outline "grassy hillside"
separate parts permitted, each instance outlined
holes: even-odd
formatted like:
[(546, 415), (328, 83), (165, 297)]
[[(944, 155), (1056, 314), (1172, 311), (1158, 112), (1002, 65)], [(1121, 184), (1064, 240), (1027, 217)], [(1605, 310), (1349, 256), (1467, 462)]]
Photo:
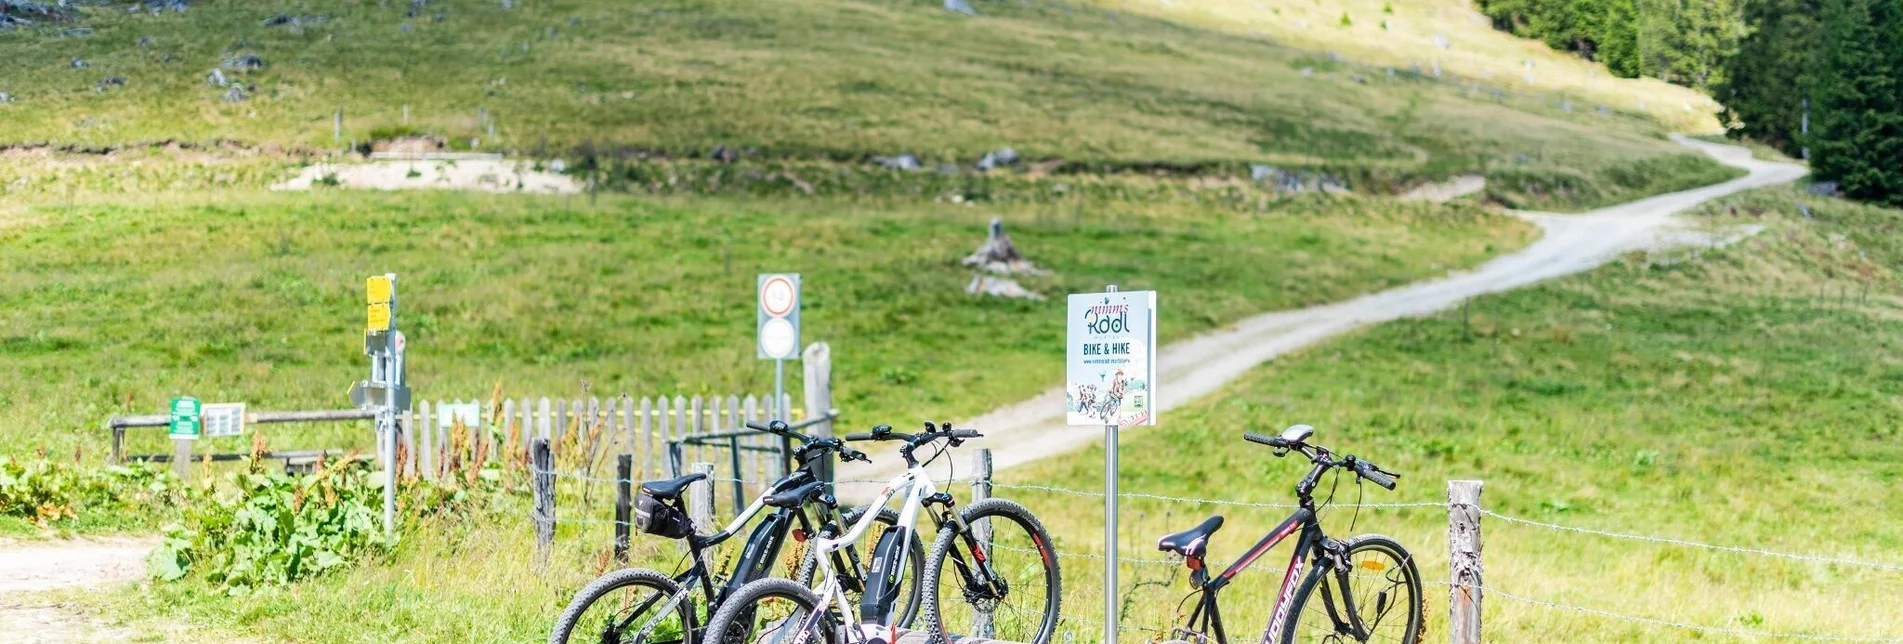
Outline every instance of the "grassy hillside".
[[(719, 146), (772, 158), (859, 158), (912, 151), (929, 161), (973, 162), (987, 150), (1010, 145), (1032, 160), (1065, 159), (1076, 169), (1172, 167), (1247, 173), (1246, 163), (1323, 169), (1373, 184), (1401, 183), (1500, 168), (1559, 168), (1597, 182), (1669, 158), (1710, 171), (1715, 165), (1656, 138), (1660, 128), (1683, 125), (1615, 105), (1603, 114), (1563, 85), (1496, 94), (1493, 81), (1423, 75), (1369, 51), (1323, 52), (1351, 43), (1395, 42), (1391, 34), (1315, 27), (1308, 51), (1241, 33), (1248, 23), (1044, 3), (982, 3), (979, 18), (953, 14), (923, 0), (826, 0), (792, 3), (751, 0), (669, 0), (628, 5), (585, 0), (504, 3), (477, 1), (301, 3), (211, 0), (182, 13), (146, 14), (101, 8), (78, 10), (73, 20), (0, 33), (0, 89), (14, 98), (0, 107), (0, 142), (48, 141), (94, 146), (172, 139), (323, 149), (409, 132), (442, 134), (455, 146), (556, 154), (586, 142), (598, 148), (698, 157)], [(237, 104), (205, 79), (223, 60), (255, 53), (267, 67), (221, 72), (256, 89)], [(1464, 56), (1518, 66), (1521, 53), (1475, 26), (1460, 42), (1491, 43)], [(1639, 81), (1605, 81), (1623, 92), (1657, 90)], [(307, 22), (266, 27), (262, 22), (281, 13)], [(342, 107), (343, 141), (333, 140), (333, 117)], [(1453, 11), (1426, 1), (1399, 11)]]
[[(1, 445), (103, 448), (102, 422), (113, 414), (154, 412), (173, 395), (247, 401), (259, 409), (330, 408), (345, 404), (344, 389), (368, 369), (361, 353), (361, 282), (369, 274), (395, 270), (402, 278), (411, 382), (429, 398), (485, 397), (498, 383), (512, 395), (596, 396), (760, 392), (771, 388), (772, 369), (753, 355), (753, 278), (758, 271), (795, 270), (804, 273), (804, 339), (833, 345), (837, 404), (859, 424), (966, 416), (1033, 394), (1057, 380), (1061, 362), (1060, 294), (1114, 283), (1168, 291), (1177, 316), (1160, 329), (1163, 339), (1181, 338), (1255, 312), (1335, 300), (1464, 267), (1524, 242), (1533, 231), (1525, 223), (1468, 206), (1402, 205), (1352, 197), (1313, 196), (1270, 201), (1074, 199), (1068, 203), (975, 207), (894, 199), (658, 199), (329, 192), (201, 194), (128, 202), (82, 200), (25, 207), (0, 235), (0, 352), (20, 376), (0, 384)], [(1002, 216), (1020, 249), (1054, 275), (1022, 280), (1051, 299), (1033, 302), (973, 298), (962, 291), (972, 274), (957, 261), (979, 244), (991, 216)], [(277, 447), (360, 442), (360, 429), (270, 431)], [(160, 448), (158, 434), (147, 434), (141, 450)]]
[[(1442, 501), (1448, 479), (1483, 479), (1485, 507), (1500, 513), (1572, 526), (1903, 565), (1903, 531), (1879, 509), (1899, 504), (1898, 377), (1903, 248), (1894, 235), (1903, 213), (1814, 198), (1792, 189), (1768, 189), (1710, 206), (1701, 213), (1712, 225), (1766, 224), (1766, 231), (1732, 248), (1629, 257), (1597, 271), (1528, 290), (1474, 300), (1468, 319), (1460, 311), (1392, 323), (1286, 358), (1126, 439), (1122, 483), (1127, 492), (1286, 503), (1304, 467), (1239, 440), (1242, 430), (1273, 431), (1298, 421), (1318, 427), (1317, 442), (1373, 460), (1406, 476), (1394, 494), (1368, 486), (1365, 501)], [(1855, 637), (1898, 637), (1897, 576), (1888, 571), (1720, 553), (1553, 531), (1485, 519), (1487, 584), (1518, 596), (1650, 618), (1750, 631)], [(1692, 632), (1631, 624), (1489, 596), (1486, 606), (1490, 641), (1544, 641), (1561, 632), (1569, 642), (1691, 641)], [(1211, 546), (1217, 560), (1234, 558), (1288, 511), (1130, 500), (1125, 503), (1125, 555), (1156, 559), (1152, 540), (1220, 512), (1231, 519)], [(1447, 580), (1446, 512), (1440, 509), (1342, 510), (1326, 515), (1331, 530), (1387, 533), (1410, 545), (1429, 581)], [(1100, 500), (1008, 489), (1044, 514), (1064, 547), (1101, 552)], [(1101, 490), (1101, 450), (1004, 473), (1006, 480)], [(1232, 618), (1259, 629), (1281, 564), (1287, 548), (1265, 555), (1252, 580), (1231, 588)], [(1180, 574), (1164, 587), (1144, 587), (1134, 595), (1131, 624), (1161, 629), (1184, 586)], [(1079, 607), (1101, 601), (1097, 562), (1079, 560)], [(1429, 585), (1429, 638), (1445, 637), (1446, 588)], [(1171, 580), (1169, 567), (1130, 564), (1124, 580)], [(1346, 481), (1336, 499), (1351, 503), (1365, 496)], [(1792, 203), (1808, 203), (1815, 220), (1799, 215)]]
[[(1879, 510), (1899, 503), (1894, 390), (1902, 250), (1891, 233), (1903, 214), (1771, 189), (1738, 197), (1701, 213), (1714, 225), (1765, 224), (1768, 230), (1730, 249), (1629, 256), (1597, 271), (1530, 290), (1476, 300), (1465, 322), (1459, 312), (1392, 322), (1268, 365), (1220, 394), (1173, 413), (1160, 428), (1126, 433), (1122, 484), (1128, 492), (1284, 503), (1301, 467), (1238, 441), (1239, 431), (1314, 422), (1321, 443), (1367, 457), (1405, 475), (1398, 493), (1341, 487), (1338, 500), (1438, 502), (1449, 478), (1483, 478), (1485, 507), (1504, 514), (1574, 526), (1891, 563), (1903, 562), (1903, 532)], [(552, 571), (528, 573), (530, 526), (520, 500), (474, 521), (424, 525), (386, 562), (236, 600), (211, 593), (200, 581), (154, 586), (150, 593), (82, 598), (134, 620), (181, 617), (235, 631), (305, 641), (538, 641), (574, 589), (605, 565), (606, 525), (585, 523), (609, 510), (569, 508)], [(1884, 571), (1709, 552), (1550, 531), (1486, 518), (1487, 584), (1521, 597), (1729, 629), (1850, 637), (1895, 637), (1897, 578)], [(1025, 502), (1044, 518), (1065, 553), (1066, 629), (1081, 642), (1098, 641), (1093, 611), (1099, 600), (1100, 499), (1006, 487), (998, 493)], [(1243, 550), (1287, 510), (1125, 499), (1124, 556), (1154, 562), (1151, 540), (1218, 512), (1230, 518), (1211, 548), (1219, 562)], [(1446, 561), (1445, 512), (1439, 509), (1337, 509), (1324, 518), (1337, 533), (1374, 531), (1398, 537), (1420, 557), (1427, 587), (1429, 640), (1445, 636)], [(1543, 608), (1495, 595), (1487, 600), (1488, 630), (1497, 641), (1539, 641), (1563, 631), (1571, 642), (1685, 641), (1696, 635)], [(1129, 593), (1126, 642), (1154, 636), (1186, 587), (1171, 565), (1129, 561), (1122, 574)], [(1094, 450), (999, 474), (1002, 481), (1099, 490), (1101, 451)], [(1236, 631), (1259, 629), (1283, 551), (1276, 551), (1226, 592)], [(666, 568), (679, 556), (659, 541), (638, 539), (637, 560)], [(370, 609), (389, 617), (372, 624), (348, 618)], [(1812, 207), (1813, 221), (1788, 210), (1800, 198)]]

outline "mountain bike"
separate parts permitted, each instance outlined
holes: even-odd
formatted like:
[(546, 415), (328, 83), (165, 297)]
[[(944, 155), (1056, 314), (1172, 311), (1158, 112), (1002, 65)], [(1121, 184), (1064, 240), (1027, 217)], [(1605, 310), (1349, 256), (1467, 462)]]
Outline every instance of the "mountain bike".
[[(798, 467), (775, 482), (720, 532), (702, 537), (681, 505), (681, 496), (690, 484), (708, 478), (704, 472), (641, 484), (633, 519), (634, 526), (646, 533), (685, 542), (692, 565), (674, 576), (649, 569), (622, 569), (605, 573), (580, 591), (558, 619), (549, 639), (550, 644), (660, 644), (741, 643), (702, 638), (710, 615), (742, 586), (770, 575), (788, 536), (799, 542), (820, 540), (837, 533), (841, 523), (863, 530), (877, 524), (882, 538), (899, 522), (899, 513), (875, 506), (839, 512), (830, 484), (817, 478), (823, 460), (836, 455), (842, 460), (871, 462), (866, 455), (833, 438), (816, 438), (792, 431), (785, 422), (775, 421), (765, 425), (747, 423), (748, 428), (791, 439), (800, 445), (792, 454)], [(708, 563), (708, 552), (734, 536), (768, 507), (775, 509), (751, 531), (733, 574), (723, 581), (717, 579)], [(839, 573), (828, 577), (846, 593), (864, 593), (866, 584), (857, 548), (843, 548), (827, 553)], [(895, 622), (909, 624), (917, 615), (920, 593), (916, 582), (904, 592), (893, 613)], [(912, 581), (923, 573), (922, 542), (914, 535), (908, 540), (915, 554), (904, 560)], [(817, 549), (808, 549), (794, 583), (809, 583), (819, 555)]]
[[(751, 582), (722, 605), (708, 630), (716, 640), (768, 644), (851, 644), (877, 641), (892, 642), (900, 625), (891, 612), (891, 563), (904, 555), (918, 513), (922, 508), (934, 521), (938, 531), (922, 584), (929, 642), (947, 641), (952, 625), (969, 626), (975, 635), (1019, 642), (1049, 644), (1055, 630), (1061, 598), (1059, 562), (1047, 532), (1035, 516), (1018, 503), (994, 498), (976, 502), (958, 512), (952, 495), (937, 490), (924, 467), (965, 440), (982, 437), (979, 432), (928, 423), (923, 434), (903, 434), (880, 425), (871, 432), (849, 435), (848, 440), (904, 441), (900, 451), (909, 469), (886, 484), (870, 507), (883, 508), (900, 493), (904, 495), (898, 525), (888, 530), (876, 545), (867, 588), (855, 612), (837, 568), (823, 563), (819, 582), (812, 588), (776, 578)], [(841, 537), (817, 539), (814, 548), (823, 553), (838, 550), (863, 537), (870, 522), (864, 517)], [(913, 451), (935, 445), (939, 450), (921, 464)]]
[(1312, 462), (1312, 469), (1296, 486), (1299, 508), (1223, 572), (1212, 577), (1206, 565), (1207, 541), (1223, 525), (1223, 516), (1213, 516), (1189, 530), (1160, 538), (1158, 549), (1182, 556), (1196, 590), (1191, 595), (1197, 602), (1185, 625), (1174, 629), (1167, 644), (1228, 643), (1219, 607), (1218, 594), (1235, 576), (1284, 539), (1299, 534), (1261, 643), (1270, 644), (1373, 642), (1419, 643), (1423, 631), (1421, 582), (1415, 560), (1398, 542), (1383, 535), (1363, 535), (1337, 541), (1323, 534), (1313, 493), (1325, 473), (1346, 471), (1391, 491), (1400, 476), (1352, 455), (1337, 458), (1330, 450), (1308, 442), (1315, 430), (1307, 425), (1294, 425), (1274, 438), (1246, 431), (1245, 440), (1274, 448), (1277, 458), (1295, 451)]

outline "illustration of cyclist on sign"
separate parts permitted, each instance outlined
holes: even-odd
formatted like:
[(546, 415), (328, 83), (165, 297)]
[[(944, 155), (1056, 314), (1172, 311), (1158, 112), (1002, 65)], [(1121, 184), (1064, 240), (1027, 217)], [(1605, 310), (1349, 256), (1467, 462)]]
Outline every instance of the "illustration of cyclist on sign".
[(1154, 292), (1114, 292), (1071, 296), (1069, 302), (1066, 403), (1067, 425), (1110, 425), (1125, 426), (1154, 424), (1152, 409), (1154, 370)]

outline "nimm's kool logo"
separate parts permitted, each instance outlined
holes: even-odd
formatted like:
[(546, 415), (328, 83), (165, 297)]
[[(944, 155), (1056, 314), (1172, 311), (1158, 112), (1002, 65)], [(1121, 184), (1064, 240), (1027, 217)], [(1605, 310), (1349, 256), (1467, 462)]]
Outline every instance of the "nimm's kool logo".
[(1107, 299), (1104, 304), (1093, 306), (1087, 309), (1084, 319), (1085, 327), (1094, 334), (1108, 334), (1125, 332), (1129, 330), (1128, 317), (1129, 307), (1125, 305), (1110, 305)]

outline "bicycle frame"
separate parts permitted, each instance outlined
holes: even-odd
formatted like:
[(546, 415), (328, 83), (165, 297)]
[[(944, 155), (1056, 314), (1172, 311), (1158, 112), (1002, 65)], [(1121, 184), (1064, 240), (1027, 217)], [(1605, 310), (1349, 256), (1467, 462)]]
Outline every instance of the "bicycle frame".
[[(1213, 633), (1216, 642), (1223, 644), (1228, 642), (1217, 599), (1218, 592), (1268, 551), (1292, 535), (1298, 535), (1268, 624), (1260, 641), (1264, 644), (1273, 644), (1290, 617), (1294, 596), (1302, 583), (1309, 563), (1325, 563), (1327, 537), (1323, 533), (1315, 510), (1305, 507), (1297, 510), (1221, 573), (1211, 578), (1200, 560), (1191, 562), (1192, 582), (1196, 584), (1201, 596), (1187, 623), (1188, 634), (1203, 637)], [(1344, 592), (1342, 599), (1349, 617), (1349, 627), (1356, 633), (1367, 633), (1353, 605), (1353, 598)], [(1324, 600), (1325, 607), (1336, 621), (1340, 621), (1331, 602)]]
[[(818, 573), (823, 580), (815, 591), (821, 602), (799, 625), (798, 634), (791, 644), (801, 644), (822, 618), (837, 608), (842, 629), (848, 629), (859, 622), (832, 561), (831, 554), (848, 548), (862, 538), (876, 518), (878, 509), (883, 508), (902, 492), (904, 499), (897, 525), (887, 537), (896, 540), (896, 552), (874, 552), (873, 574), (880, 574), (884, 565), (901, 566), (908, 560), (911, 541), (909, 533), (914, 531), (919, 510), (940, 496), (924, 465), (913, 465), (905, 472), (886, 484), (873, 503), (867, 505), (867, 511), (846, 533), (835, 538), (820, 537), (814, 540)], [(868, 604), (884, 603), (873, 609), (887, 612), (881, 618), (881, 622), (889, 621), (890, 603), (880, 602), (869, 589), (866, 593)], [(947, 519), (932, 514), (936, 524), (942, 529)], [(947, 511), (951, 521), (958, 521), (956, 513)], [(854, 637), (841, 640), (845, 642), (860, 641)], [(868, 587), (874, 582), (869, 576)], [(891, 558), (882, 562), (881, 557)]]
[[(718, 606), (732, 593), (745, 584), (768, 575), (782, 548), (794, 522), (809, 535), (815, 522), (808, 518), (805, 511), (806, 505), (778, 509), (752, 530), (732, 576), (720, 589), (715, 589), (705, 553), (734, 536), (767, 507), (764, 500), (767, 494), (791, 488), (812, 479), (789, 474), (756, 499), (719, 532), (711, 535), (693, 535), (686, 539), (693, 565), (673, 578), (680, 590), (668, 598), (668, 604), (636, 632), (638, 638), (650, 630), (676, 605), (688, 601), (688, 596), (698, 587), (704, 592), (711, 606)], [(698, 633), (704, 626), (695, 622), (695, 611), (691, 609), (684, 612), (690, 642), (698, 639), (690, 634)], [(616, 631), (625, 631), (651, 603), (630, 612), (627, 618), (617, 625)], [(820, 503), (816, 522), (823, 524), (832, 521), (830, 507)], [(870, 511), (865, 518), (876, 520), (877, 511)]]

